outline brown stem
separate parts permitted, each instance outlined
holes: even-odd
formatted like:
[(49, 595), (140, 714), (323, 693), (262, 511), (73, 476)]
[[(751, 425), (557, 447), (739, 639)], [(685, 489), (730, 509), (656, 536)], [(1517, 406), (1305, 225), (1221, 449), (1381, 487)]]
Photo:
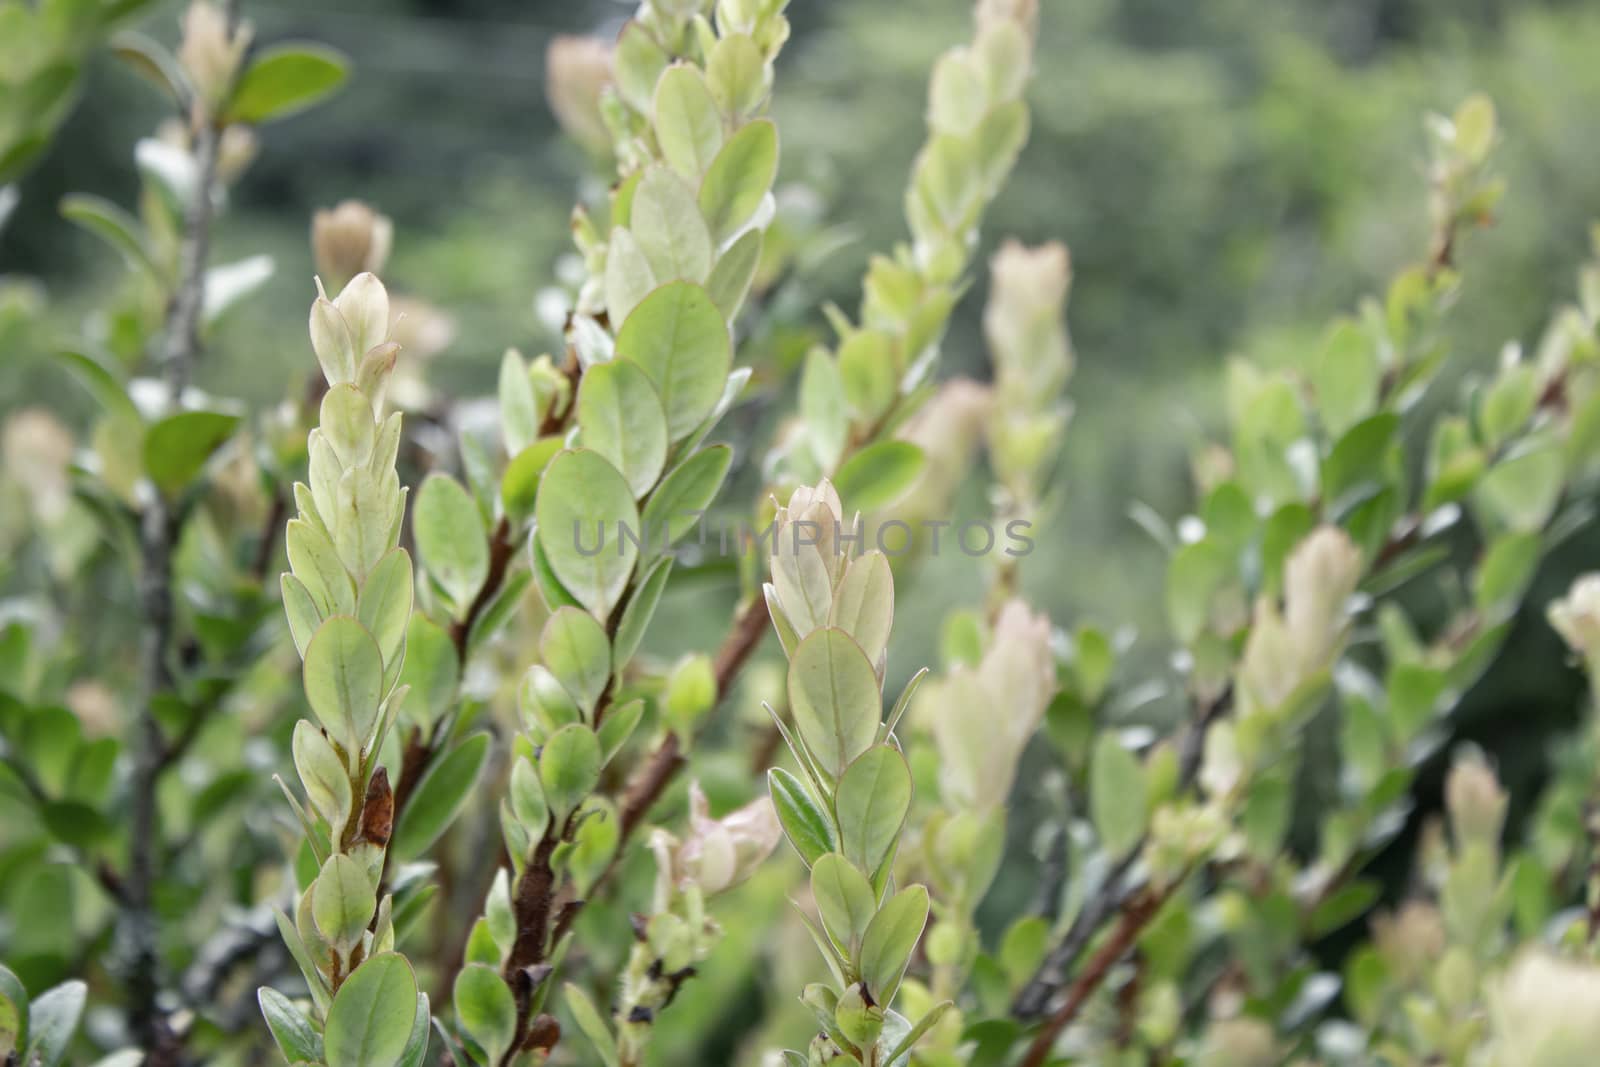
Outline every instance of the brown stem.
[(1147, 888), (1134, 896), (1122, 912), (1120, 920), (1107, 940), (1095, 951), (1069, 989), (1066, 999), (1044, 1026), (1031, 1044), (1018, 1067), (1042, 1067), (1049, 1060), (1053, 1046), (1061, 1031), (1075, 1019), (1092, 994), (1100, 987), (1111, 970), (1133, 946), (1139, 936), (1170, 895), (1170, 889), (1159, 891)]
[(537, 987), (533, 969), (544, 963), (548, 942), (548, 933), (556, 895), (556, 877), (551, 861), (555, 849), (571, 827), (571, 819), (558, 833), (553, 826), (541, 840), (517, 884), (513, 907), (517, 927), (514, 943), (502, 970), (502, 976), (513, 992), (517, 1008), (513, 1042), (502, 1060), (503, 1067), (511, 1063), (527, 1039), (532, 1018), (532, 1000)]
[[(620, 840), (625, 843), (643, 821), (685, 762), (676, 734), (668, 733), (629, 782), (620, 805)], [(770, 619), (765, 599), (757, 595), (741, 610), (714, 658), (713, 668), (719, 702), (726, 695), (744, 665), (760, 644)]]
[[(1023, 1020), (1035, 1018), (1043, 1012), (1063, 980), (1066, 968), (1081, 954), (1105, 922), (1130, 904), (1145, 889), (1128, 883), (1127, 878), (1143, 849), (1142, 839), (1108, 873), (1095, 894), (1085, 902), (1060, 942), (1046, 957), (1013, 1001), (1012, 1015)], [(1198, 708), (1180, 745), (1180, 791), (1187, 789), (1197, 778), (1204, 752), (1204, 740), (1209, 727), (1232, 708), (1233, 692), (1231, 685)]]

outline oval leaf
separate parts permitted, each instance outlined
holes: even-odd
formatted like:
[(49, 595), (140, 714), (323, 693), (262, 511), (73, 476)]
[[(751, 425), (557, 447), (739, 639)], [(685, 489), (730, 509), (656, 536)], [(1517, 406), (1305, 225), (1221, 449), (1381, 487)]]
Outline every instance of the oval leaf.
[(400, 1061), (408, 1045), (416, 1013), (416, 979), (410, 965), (403, 957), (391, 952), (375, 955), (356, 968), (339, 989), (328, 1012), (324, 1036), (327, 1067), (395, 1067)]
[(649, 535), (652, 545), (671, 544), (702, 521), (706, 510), (716, 497), (731, 465), (732, 449), (725, 445), (713, 445), (694, 454), (666, 475), (645, 505), (642, 516), (644, 529)]
[(226, 112), (227, 122), (258, 123), (288, 116), (311, 107), (338, 89), (348, 76), (349, 62), (341, 53), (321, 45), (308, 43), (290, 43), (262, 49), (240, 79)]
[(691, 282), (671, 282), (651, 292), (627, 317), (617, 335), (618, 356), (636, 363), (655, 385), (667, 418), (670, 439), (676, 441), (692, 431), (713, 411), (720, 399), (731, 363), (731, 343), (727, 325), (706, 290)]
[(861, 948), (861, 976), (877, 1003), (885, 1005), (891, 1003), (927, 921), (929, 910), (929, 895), (922, 885), (912, 885), (891, 898), (872, 920), (866, 931)]
[(706, 173), (699, 190), (698, 203), (716, 245), (726, 241), (752, 218), (772, 186), (778, 167), (778, 141), (776, 127), (770, 120), (755, 120), (741, 128), (720, 150)]
[(880, 510), (893, 504), (911, 487), (923, 469), (925, 458), (920, 447), (905, 441), (882, 441), (867, 447), (847, 460), (840, 469), (833, 483), (848, 510), (868, 512)]
[(370, 634), (355, 618), (335, 615), (322, 624), (307, 647), (303, 671), (304, 684), (309, 703), (319, 722), (342, 743), (347, 751), (358, 751), (371, 736), (377, 722), (382, 691), (383, 665), (380, 650)]
[(621, 359), (592, 366), (582, 377), (577, 403), (577, 417), (583, 445), (599, 453), (623, 474), (636, 497), (644, 495), (655, 483), (664, 468), (668, 447), (668, 430), (665, 411), (654, 384), (638, 365)]
[(474, 500), (464, 487), (447, 475), (433, 474), (426, 479), (417, 495), (412, 517), (413, 533), (421, 561), (430, 576), (448, 596), (458, 619), (464, 616), (489, 573), (489, 548), (483, 519)]
[(487, 1054), (489, 1063), (498, 1064), (514, 1040), (516, 1023), (516, 1006), (509, 988), (494, 968), (478, 963), (465, 966), (455, 981), (453, 997), (456, 1014), (461, 1025)]
[(601, 764), (601, 749), (595, 733), (582, 724), (570, 724), (551, 734), (539, 756), (539, 773), (545, 796), (558, 821), (574, 809), (597, 786)]
[(825, 929), (848, 958), (853, 958), (873, 918), (875, 907), (875, 897), (868, 878), (838, 853), (829, 853), (820, 857), (812, 867), (811, 886)]
[(881, 715), (881, 697), (875, 670), (858, 644), (844, 631), (831, 627), (817, 630), (798, 644), (788, 674), (788, 694), (801, 740), (820, 767), (837, 779), (847, 766), (874, 743)]
[(598, 618), (606, 619), (626, 588), (639, 552), (639, 519), (632, 492), (622, 474), (594, 450), (580, 449), (560, 453), (552, 460), (542, 480), (536, 505), (537, 542), (561, 587)]
[(877, 871), (896, 843), (910, 806), (912, 791), (911, 772), (903, 756), (889, 745), (875, 745), (855, 760), (840, 779), (835, 804), (843, 854), (860, 869), (871, 872)]

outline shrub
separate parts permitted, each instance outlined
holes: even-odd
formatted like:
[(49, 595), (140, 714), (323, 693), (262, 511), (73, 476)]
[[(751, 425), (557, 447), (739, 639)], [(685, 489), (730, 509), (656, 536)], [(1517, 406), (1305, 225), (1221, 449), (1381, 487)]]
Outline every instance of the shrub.
[[(805, 244), (778, 211), (779, 132), (768, 109), (788, 34), (784, 0), (645, 3), (614, 42), (558, 38), (549, 57), (552, 103), (611, 183), (572, 214), (581, 277), (572, 279), (563, 350), (506, 354), (488, 403), (438, 405), (418, 359), (440, 315), (381, 281), (394, 235), (390, 220), (353, 200), (313, 220), (315, 375), (268, 411), (197, 391), (190, 382), (218, 321), (272, 271), (264, 256), (210, 265), (211, 237), (259, 128), (319, 102), (343, 81), (339, 55), (311, 43), (257, 48), (236, 12), (195, 0), (173, 51), (122, 35), (116, 47), (171, 96), (177, 118), (138, 147), (138, 210), (73, 195), (61, 214), (102, 238), (128, 269), (119, 293), (57, 361), (87, 387), (96, 421), (83, 445), (43, 410), (14, 415), (7, 425), (0, 541), (22, 565), (0, 630), (7, 922), (0, 928), (0, 1047), (10, 1062), (52, 1067), (93, 1049), (104, 1064), (258, 1061), (387, 1066), (758, 1059), (868, 1067), (1077, 1063), (1362, 1063), (1558, 1066), (1588, 1062), (1600, 977), (1593, 723), (1566, 743), (1522, 834), (1487, 753), (1452, 742), (1451, 716), (1503, 648), (1542, 558), (1589, 523), (1600, 468), (1600, 265), (1588, 267), (1532, 354), (1506, 348), (1494, 372), (1438, 397), (1450, 360), (1446, 329), (1474, 231), (1493, 217), (1504, 189), (1492, 157), (1500, 134), (1493, 104), (1478, 95), (1428, 122), (1427, 242), (1382, 293), (1328, 326), (1319, 343), (1274, 366), (1231, 362), (1225, 437), (1194, 456), (1194, 513), (1141, 517), (1168, 552), (1165, 601), (1185, 712), (1177, 722), (1142, 713), (1152, 683), (1116, 632), (1037, 610), (1028, 558), (1058, 509), (1074, 358), (1064, 320), (1072, 268), (1062, 245), (1003, 244), (988, 265), (989, 382), (935, 373), (948, 320), (974, 272), (980, 224), (1023, 148), (1038, 14), (1030, 0), (978, 0), (971, 38), (936, 62), (904, 207), (909, 238), (871, 258), (857, 315), (822, 308), (836, 336), (804, 353), (792, 391), (794, 413), (755, 447), (757, 403), (790, 404), (782, 362), (752, 351)], [(936, 663), (891, 668), (897, 592), (958, 554), (983, 589), (941, 624)], [(1581, 577), (1548, 611), (1550, 623), (1591, 675), (1600, 664), (1600, 576)], [(681, 610), (720, 617), (711, 584), (737, 588), (725, 640), (675, 657), (661, 634)], [(740, 955), (771, 931), (771, 1020), (715, 1017), (761, 985)], [(1407, 835), (1419, 775), (1446, 762), (1443, 816)], [(1028, 871), (1031, 906), (993, 915), (990, 891), (1003, 871)], [(772, 901), (795, 893), (792, 918), (822, 958), (803, 967)], [(58, 120), (50, 110), (5, 144), (18, 169)], [(76, 56), (122, 11), (96, 12), (60, 46)], [(988, 489), (978, 514), (957, 501), (968, 482)], [(1379, 876), (1377, 861), (1404, 861), (1403, 885)], [(670, 1024), (686, 1014), (701, 1031), (686, 1041)]]

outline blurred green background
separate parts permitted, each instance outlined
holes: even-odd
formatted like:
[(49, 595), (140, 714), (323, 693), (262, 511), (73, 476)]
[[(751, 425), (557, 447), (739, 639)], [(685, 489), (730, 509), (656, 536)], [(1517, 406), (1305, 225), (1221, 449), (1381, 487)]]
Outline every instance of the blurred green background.
[[(1027, 593), (1058, 620), (1134, 625), (1146, 633), (1144, 662), (1160, 665), (1163, 553), (1127, 516), (1134, 500), (1174, 517), (1188, 504), (1188, 455), (1218, 424), (1222, 362), (1233, 353), (1282, 362), (1308, 350), (1328, 320), (1424, 250), (1423, 116), (1482, 89), (1499, 104), (1510, 192), (1495, 226), (1473, 238), (1454, 326), (1456, 374), (1490, 367), (1507, 340), (1534, 344), (1551, 308), (1568, 299), (1600, 196), (1600, 6), (1569, 0), (1043, 0), (1032, 141), (984, 229), (985, 253), (1006, 236), (1068, 243), (1076, 272), (1069, 316), (1079, 359), (1060, 506), (1040, 527), (1040, 548), (1022, 570)], [(351, 196), (365, 199), (395, 219), (396, 247), (386, 276), (396, 290), (428, 300), (455, 318), (455, 340), (430, 366), (429, 379), (449, 394), (487, 394), (506, 345), (535, 355), (558, 340), (536, 306), (570, 248), (566, 216), (590, 165), (558, 132), (544, 101), (544, 49), (556, 32), (615, 32), (630, 8), (607, 2), (245, 0), (259, 40), (314, 37), (350, 54), (355, 76), (332, 103), (262, 131), (260, 152), (216, 234), (218, 262), (267, 250), (279, 267), (266, 291), (221, 327), (198, 374), (199, 385), (269, 404), (310, 367), (304, 315), (311, 296), (310, 212)], [(840, 240), (790, 284), (795, 306), (854, 305), (866, 258), (902, 238), (900, 192), (923, 131), (924, 84), (933, 57), (968, 33), (965, 0), (795, 0), (775, 97), (784, 146), (780, 182), (840, 226)], [(21, 205), (0, 235), (1, 301), (45, 301), (42, 323), (0, 334), (0, 416), (39, 402), (81, 416), (85, 402), (43, 354), (52, 341), (83, 331), (86, 314), (112, 290), (119, 268), (55, 210), (63, 193), (86, 190), (128, 204), (136, 191), (132, 146), (163, 117), (163, 103), (135, 76), (101, 56), (55, 146), (21, 185)], [(1570, 716), (1579, 684), (1540, 621), (1530, 613), (1465, 718), (1465, 732), (1489, 743), (1503, 762), (1537, 768), (1539, 735)], [(980, 596), (982, 577), (960, 556), (932, 562), (899, 614), (897, 669), (929, 660), (941, 609)], [(987, 284), (980, 270), (944, 347), (947, 373), (986, 375), (978, 318)], [(663, 623), (675, 647), (708, 646), (722, 631), (726, 613), (684, 603)], [(1576, 543), (1549, 563), (1532, 602), (1553, 596), (1594, 546)], [(171, 43), (176, 37), (178, 4), (159, 5), (140, 28)], [(1029, 887), (1001, 882), (996, 910), (1011, 911)], [(782, 907), (781, 878), (757, 888), (773, 915)], [(713, 979), (694, 1003), (723, 1011)], [(763, 924), (749, 923), (738, 936), (760, 939)], [(781, 357), (746, 348), (747, 363)], [(692, 1009), (673, 1025), (695, 1027)]]
[[(1034, 576), (1046, 607), (1077, 611), (1155, 591), (1158, 557), (1125, 516), (1132, 498), (1170, 514), (1185, 502), (1186, 455), (1213, 422), (1221, 361), (1234, 352), (1284, 359), (1314, 339), (1324, 323), (1418, 252), (1425, 237), (1421, 117), (1482, 88), (1501, 106), (1510, 194), (1498, 225), (1475, 241), (1457, 321), (1460, 365), (1486, 367), (1506, 339), (1534, 340), (1549, 307), (1565, 297), (1600, 205), (1600, 8), (1580, 3), (1503, 0), (1044, 0), (1032, 139), (983, 236), (1066, 240), (1076, 268), (1070, 320), (1080, 358), (1064, 511), (1055, 518)], [(261, 149), (217, 235), (218, 260), (268, 250), (279, 267), (266, 293), (229, 322), (206, 357), (199, 383), (259, 400), (275, 399), (306, 361), (302, 319), (310, 294), (309, 213), (349, 196), (365, 198), (396, 220), (391, 282), (453, 314), (457, 337), (429, 372), (446, 391), (488, 392), (500, 351), (514, 344), (533, 354), (556, 340), (534, 309), (569, 246), (564, 223), (588, 161), (560, 136), (543, 100), (544, 50), (553, 33), (615, 30), (630, 9), (620, 2), (309, 2), (245, 3), (261, 41), (304, 36), (334, 44), (354, 59), (354, 78), (332, 103), (262, 131)], [(790, 8), (796, 34), (780, 65), (777, 111), (785, 143), (780, 181), (804, 185), (849, 238), (805, 273), (807, 293), (852, 307), (866, 256), (901, 238), (900, 189), (921, 136), (925, 78), (933, 57), (966, 34), (970, 8), (963, 0), (799, 0)], [(161, 119), (163, 104), (136, 76), (102, 56), (56, 146), (21, 186), (22, 204), (0, 237), (0, 274), (35, 277), (50, 301), (52, 330), (70, 336), (119, 269), (54, 209), (62, 193), (86, 190), (128, 203), (137, 188), (131, 149)], [(0, 369), (0, 407), (75, 402), (60, 375), (13, 338)], [(950, 373), (985, 373), (977, 321), (986, 283), (980, 271), (945, 348)], [(169, 42), (176, 37), (178, 5), (157, 7), (140, 28)], [(1158, 618), (1153, 602), (1133, 622)]]

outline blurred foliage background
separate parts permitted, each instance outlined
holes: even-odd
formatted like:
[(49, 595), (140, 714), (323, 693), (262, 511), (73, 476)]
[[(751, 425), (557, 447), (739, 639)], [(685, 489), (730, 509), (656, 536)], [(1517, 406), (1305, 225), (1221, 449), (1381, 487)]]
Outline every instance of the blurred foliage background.
[[(1571, 0), (1044, 0), (1032, 138), (985, 231), (985, 241), (1062, 239), (1072, 248), (1075, 282), (1069, 316), (1079, 360), (1062, 496), (1022, 574), (1029, 598), (1063, 625), (1081, 619), (1139, 628), (1146, 663), (1162, 665), (1161, 551), (1128, 516), (1134, 500), (1175, 516), (1189, 503), (1187, 456), (1217, 422), (1223, 359), (1243, 351), (1272, 363), (1315, 343), (1327, 321), (1417, 253), (1426, 239), (1419, 116), (1482, 89), (1496, 100), (1507, 143), (1500, 157), (1511, 188), (1495, 226), (1475, 240), (1453, 329), (1455, 374), (1491, 366), (1505, 341), (1535, 343), (1551, 306), (1568, 297), (1600, 199), (1600, 7)], [(448, 310), (456, 332), (428, 375), (444, 393), (489, 394), (505, 346), (536, 354), (559, 338), (538, 294), (557, 280), (572, 195), (591, 171), (580, 150), (560, 137), (543, 97), (545, 46), (557, 32), (615, 32), (630, 8), (597, 0), (345, 0), (252, 0), (243, 6), (262, 43), (289, 36), (323, 40), (352, 56), (355, 76), (334, 103), (270, 128), (217, 236), (216, 262), (266, 250), (278, 264), (267, 291), (223, 325), (200, 366), (197, 384), (270, 404), (313, 369), (304, 334), (312, 268), (307, 237), (311, 211), (350, 196), (366, 199), (396, 221), (390, 287)], [(796, 307), (828, 299), (853, 308), (866, 256), (902, 237), (900, 190), (923, 129), (924, 85), (932, 58), (967, 31), (966, 0), (796, 0), (776, 93), (787, 211), (847, 222), (820, 241), (787, 292)], [(0, 234), (0, 416), (38, 404), (81, 417), (88, 403), (45, 354), (53, 343), (84, 331), (86, 314), (111, 291), (118, 268), (55, 210), (63, 193), (84, 191), (127, 204), (137, 188), (131, 149), (158, 122), (163, 105), (133, 74), (102, 54), (56, 144), (20, 186), (21, 202)], [(1527, 619), (1462, 727), (1496, 753), (1514, 790), (1540, 775), (1539, 735), (1570, 718), (1580, 684), (1540, 620)], [(931, 562), (901, 613), (892, 673), (932, 660), (941, 609), (979, 596), (981, 577), (959, 554)], [(743, 968), (783, 905), (783, 876), (755, 881), (717, 965)], [(986, 375), (978, 318), (986, 280), (978, 274), (944, 348), (947, 372)], [(710, 647), (725, 624), (725, 610), (690, 597), (661, 626), (675, 647)], [(782, 320), (740, 354), (744, 362), (794, 361), (820, 322)], [(736, 1010), (714, 968), (666, 1030), (685, 1035), (705, 1027), (697, 1013)], [(1551, 561), (1530, 603), (1545, 603), (1596, 547), (1575, 543)], [(178, 4), (156, 6), (140, 28), (168, 42), (176, 39)], [(1020, 870), (990, 896), (996, 912), (1012, 912), (1030, 891)]]

